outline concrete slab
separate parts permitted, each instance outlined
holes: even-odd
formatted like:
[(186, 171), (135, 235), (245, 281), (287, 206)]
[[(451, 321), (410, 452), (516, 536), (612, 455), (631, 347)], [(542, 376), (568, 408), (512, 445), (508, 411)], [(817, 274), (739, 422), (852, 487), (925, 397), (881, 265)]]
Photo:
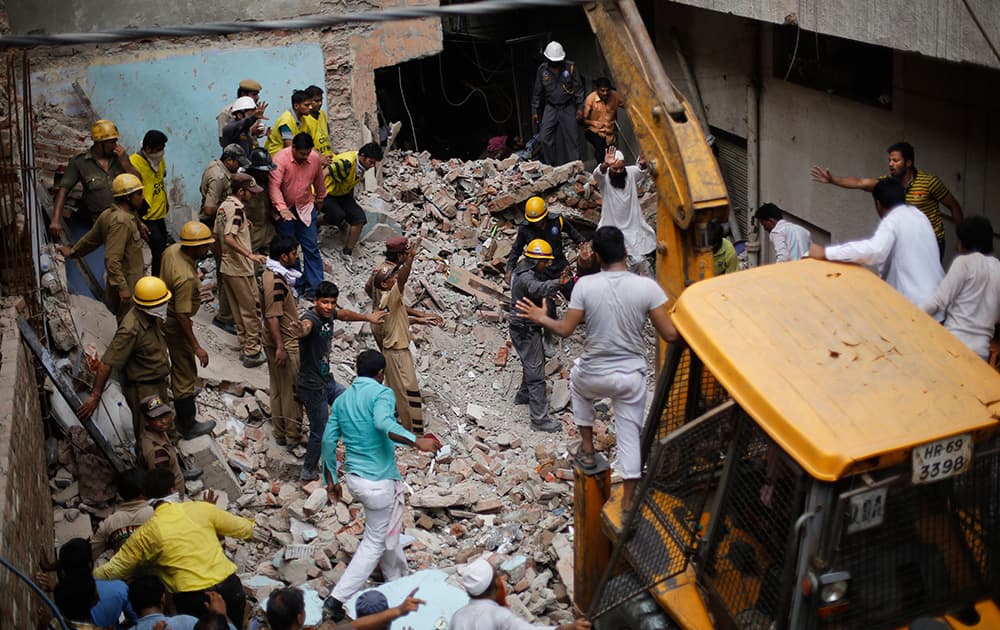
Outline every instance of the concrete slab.
[(228, 465), (227, 460), (221, 449), (210, 436), (205, 435), (191, 440), (179, 440), (178, 447), (181, 453), (192, 458), (195, 466), (202, 468), (203, 472), (201, 479), (206, 487), (223, 491), (230, 497), (239, 497), (242, 493), (239, 481)]
[[(468, 603), (469, 598), (464, 589), (448, 583), (449, 574), (434, 568), (417, 572), (373, 589), (381, 592), (385, 595), (390, 607), (397, 606), (412, 592), (416, 591), (414, 596), (428, 602), (416, 611), (396, 620), (390, 625), (391, 630), (402, 630), (406, 628), (447, 628), (454, 613)], [(350, 617), (355, 618), (355, 603), (358, 596), (369, 589), (364, 589), (346, 602), (345, 609)]]

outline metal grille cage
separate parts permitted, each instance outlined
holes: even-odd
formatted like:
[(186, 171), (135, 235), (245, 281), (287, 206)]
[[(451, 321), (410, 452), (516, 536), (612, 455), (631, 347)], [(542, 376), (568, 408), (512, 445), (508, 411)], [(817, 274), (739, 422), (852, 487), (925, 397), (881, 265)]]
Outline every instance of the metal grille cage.
[(700, 360), (689, 348), (673, 343), (668, 349), (663, 368), (656, 390), (649, 418), (645, 426), (643, 440), (643, 453), (649, 453), (653, 444), (662, 439), (688, 422), (729, 399), (728, 394), (709, 371), (704, 368)]
[(622, 536), (612, 563), (625, 561), (634, 572), (636, 580), (608, 579), (592, 618), (599, 617), (644, 591), (684, 571), (693, 552), (702, 526), (701, 519), (707, 501), (715, 492), (726, 458), (726, 454), (736, 421), (743, 413), (733, 402), (727, 402), (675, 432), (666, 440), (658, 443), (637, 496), (638, 507)]
[[(902, 626), (920, 616), (933, 616), (963, 608), (996, 589), (1000, 581), (996, 555), (1000, 539), (1000, 451), (993, 450), (976, 455), (971, 470), (955, 478), (924, 485), (911, 485), (909, 465), (893, 470), (896, 474), (873, 486), (844, 492), (838, 504), (839, 534), (830, 559), (830, 570), (848, 571), (852, 577), (847, 594), (847, 609), (831, 622), (838, 627), (891, 628)], [(866, 496), (875, 496), (882, 495), (881, 511), (860, 529), (852, 513)]]
[(736, 431), (730, 436), (733, 446), (730, 467), (726, 474), (726, 488), (719, 512), (713, 521), (710, 546), (706, 550), (704, 564), (706, 581), (721, 608), (728, 613), (734, 625), (740, 628), (781, 628), (788, 615), (794, 578), (796, 543), (794, 524), (801, 511), (806, 487), (804, 471), (767, 437), (757, 425), (741, 414)]

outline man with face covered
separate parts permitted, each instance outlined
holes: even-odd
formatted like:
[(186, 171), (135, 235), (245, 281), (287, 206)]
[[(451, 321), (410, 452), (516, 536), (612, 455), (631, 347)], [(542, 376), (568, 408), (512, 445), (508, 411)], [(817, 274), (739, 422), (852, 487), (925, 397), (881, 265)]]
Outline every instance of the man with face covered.
[(575, 63), (566, 59), (565, 51), (559, 42), (553, 41), (546, 46), (543, 54), (546, 59), (537, 69), (531, 104), (533, 124), (537, 125), (542, 148), (543, 162), (552, 165), (559, 165), (578, 159), (579, 152), (577, 123), (583, 120), (584, 92), (582, 80), (576, 70)]
[(172, 296), (165, 283), (157, 277), (145, 276), (135, 284), (131, 298), (135, 306), (125, 314), (97, 367), (91, 394), (77, 409), (77, 416), (81, 419), (89, 418), (97, 408), (105, 387), (113, 369), (120, 370), (122, 390), (132, 414), (134, 433), (138, 439), (142, 432), (142, 413), (140, 401), (147, 396), (155, 395), (164, 401), (167, 397), (166, 384), (170, 369), (167, 342), (161, 325), (167, 314), (167, 304)]
[(137, 280), (143, 275), (144, 269), (142, 242), (137, 211), (143, 207), (143, 183), (137, 176), (126, 173), (116, 177), (112, 183), (111, 192), (114, 196), (114, 203), (98, 217), (92, 228), (71, 248), (63, 246), (59, 249), (65, 257), (82, 257), (103, 245), (106, 277), (105, 303), (120, 323), (125, 314), (131, 307), (131, 290)]
[(594, 169), (593, 176), (598, 188), (602, 194), (602, 206), (601, 217), (598, 227), (613, 226), (621, 230), (624, 234), (627, 253), (627, 266), (630, 271), (644, 275), (651, 275), (651, 269), (647, 257), (655, 252), (657, 244), (655, 231), (643, 217), (637, 190), (637, 182), (640, 174), (646, 170), (646, 162), (640, 157), (637, 165), (626, 166), (623, 154), (611, 145), (606, 151), (603, 161)]

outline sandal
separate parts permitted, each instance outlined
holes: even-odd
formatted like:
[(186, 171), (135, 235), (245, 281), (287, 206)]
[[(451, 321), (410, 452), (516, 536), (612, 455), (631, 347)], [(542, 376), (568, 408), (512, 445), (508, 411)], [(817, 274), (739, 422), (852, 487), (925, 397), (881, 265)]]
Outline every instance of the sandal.
[(578, 450), (574, 456), (574, 462), (586, 471), (591, 471), (597, 468), (595, 452), (583, 452), (582, 450)]

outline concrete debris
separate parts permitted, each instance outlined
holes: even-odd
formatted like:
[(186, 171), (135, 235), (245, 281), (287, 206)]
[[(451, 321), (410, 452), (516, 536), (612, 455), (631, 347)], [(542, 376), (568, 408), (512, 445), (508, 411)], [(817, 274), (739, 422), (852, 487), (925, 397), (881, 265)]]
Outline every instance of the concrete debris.
[[(425, 423), (447, 446), (435, 460), (410, 449), (397, 449), (403, 479), (411, 490), (403, 525), (411, 569), (440, 569), (451, 575), (454, 566), (489, 554), (508, 580), (510, 608), (532, 622), (558, 624), (572, 619), (572, 451), (575, 434), (569, 412), (568, 367), (580, 351), (580, 336), (564, 340), (544, 370), (551, 383), (550, 406), (567, 433), (551, 434), (531, 431), (527, 407), (513, 402), (521, 381), (521, 364), (508, 339), (506, 322), (510, 296), (502, 278), (526, 198), (537, 194), (585, 232), (598, 224), (601, 199), (579, 161), (557, 167), (516, 160), (439, 161), (424, 153), (389, 152), (379, 168), (382, 184), (374, 192), (356, 192), (369, 220), (353, 256), (342, 255), (343, 235), (337, 226), (322, 226), (319, 237), (327, 276), (340, 287), (339, 307), (366, 313), (373, 307), (362, 286), (370, 271), (383, 261), (384, 239), (401, 234), (422, 241), (404, 297), (408, 305), (442, 316), (443, 326), (411, 325), (412, 348), (423, 395)], [(195, 333), (212, 358), (208, 367), (199, 371), (198, 418), (217, 422), (213, 435), (179, 443), (181, 453), (205, 471), (201, 479), (186, 486), (192, 498), (202, 498), (208, 488), (221, 492), (220, 504), (234, 513), (254, 519), (261, 534), (252, 542), (225, 542), (258, 611), (271, 591), (284, 584), (304, 585), (323, 597), (341, 576), (364, 535), (364, 510), (341, 482), (341, 500), (331, 505), (323, 481), (300, 482), (302, 446), (287, 450), (273, 442), (266, 366), (244, 369), (235, 337), (210, 324), (216, 312), (214, 263), (202, 261), (204, 304), (194, 319)], [(65, 301), (46, 308), (54, 335), (59, 334), (55, 312), (73, 312), (78, 333), (68, 328), (56, 349), (91, 346), (98, 357), (115, 330), (114, 320), (101, 303), (74, 295), (71, 309)], [(50, 471), (58, 541), (86, 535), (97, 522), (80, 502), (79, 486), (71, 470), (53, 464)], [(349, 385), (357, 352), (373, 345), (367, 323), (336, 323), (330, 367), (337, 381)], [(594, 441), (600, 450), (614, 446), (614, 433), (607, 428), (608, 406), (599, 407)], [(640, 188), (643, 203), (655, 192)], [(134, 446), (125, 437), (120, 445), (123, 452)], [(81, 380), (91, 378), (84, 360)]]

